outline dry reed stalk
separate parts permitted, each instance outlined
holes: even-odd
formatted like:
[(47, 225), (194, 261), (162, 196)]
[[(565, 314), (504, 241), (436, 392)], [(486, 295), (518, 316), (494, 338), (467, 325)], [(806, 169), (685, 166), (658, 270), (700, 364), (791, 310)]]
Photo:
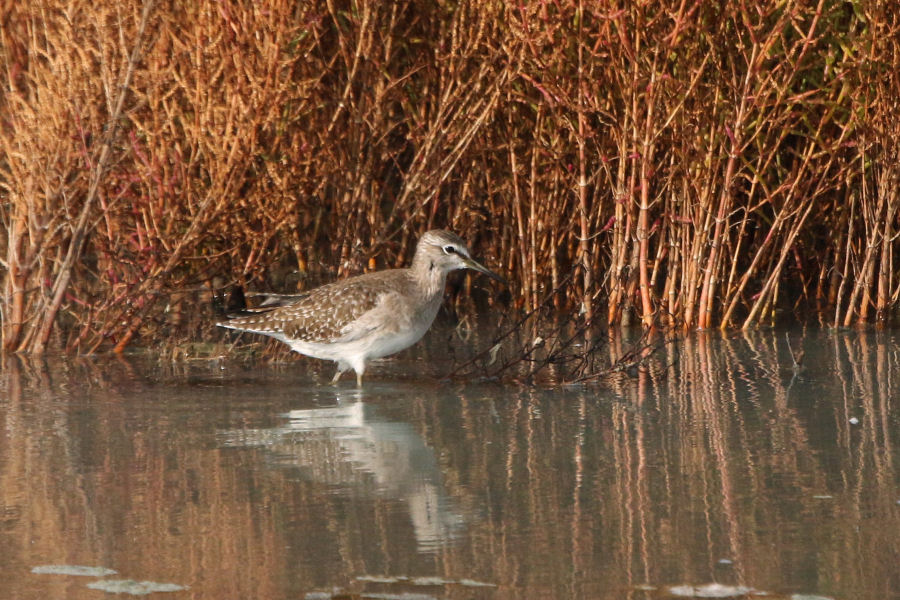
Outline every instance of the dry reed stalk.
[(578, 261), (582, 270), (582, 286), (581, 309), (588, 324), (593, 322), (593, 275), (590, 238), (591, 238), (590, 211), (587, 200), (588, 188), (586, 146), (585, 104), (586, 88), (584, 57), (585, 46), (583, 25), (585, 17), (583, 3), (579, 0), (576, 14), (577, 24), (576, 38), (577, 48), (577, 86), (576, 101), (577, 135), (576, 139), (578, 172), (577, 186), (579, 240)]

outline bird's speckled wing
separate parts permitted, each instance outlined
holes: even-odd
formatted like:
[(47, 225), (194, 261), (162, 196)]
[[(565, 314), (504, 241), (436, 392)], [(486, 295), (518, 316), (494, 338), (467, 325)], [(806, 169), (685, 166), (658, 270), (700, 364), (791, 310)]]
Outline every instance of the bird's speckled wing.
[(222, 324), (231, 328), (270, 334), (308, 343), (329, 343), (337, 341), (349, 341), (366, 334), (372, 328), (361, 322), (357, 328), (353, 326), (363, 315), (376, 308), (384, 295), (395, 291), (404, 283), (402, 270), (379, 273), (377, 278), (362, 275), (316, 288), (298, 302), (260, 314), (232, 319)]

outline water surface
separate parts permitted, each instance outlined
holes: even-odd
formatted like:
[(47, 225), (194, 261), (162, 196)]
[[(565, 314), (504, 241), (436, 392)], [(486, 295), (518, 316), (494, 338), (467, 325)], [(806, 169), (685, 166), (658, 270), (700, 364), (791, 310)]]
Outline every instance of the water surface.
[[(900, 599), (900, 478), (897, 471), (900, 382), (900, 339), (892, 332), (791, 332), (792, 345), (805, 351), (804, 368), (795, 374), (783, 332), (758, 332), (746, 335), (695, 335), (660, 350), (658, 368), (626, 374), (598, 385), (557, 388), (439, 381), (420, 374), (422, 357), (440, 356), (439, 337), (376, 367), (360, 391), (350, 377), (338, 386), (325, 385), (332, 372), (306, 359), (277, 366), (208, 361), (165, 366), (147, 357), (26, 361), (10, 356), (4, 362), (0, 403), (0, 591), (7, 598), (102, 598), (105, 593), (87, 586), (101, 579), (129, 579), (187, 587), (155, 598), (330, 598), (342, 593), (361, 598), (667, 598), (667, 586), (740, 586), (785, 597), (796, 594), (842, 599)], [(118, 572), (105, 578), (31, 571), (49, 565), (100, 567)]]

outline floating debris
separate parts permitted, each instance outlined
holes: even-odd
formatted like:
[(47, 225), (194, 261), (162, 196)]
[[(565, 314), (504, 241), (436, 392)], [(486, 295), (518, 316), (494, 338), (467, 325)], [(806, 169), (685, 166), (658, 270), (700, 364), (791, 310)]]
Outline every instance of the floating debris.
[(103, 577), (109, 575), (117, 574), (116, 570), (103, 567), (99, 567), (78, 565), (40, 565), (32, 568), (31, 572), (35, 574), (70, 575), (71, 576), (84, 576)]
[(710, 583), (701, 585), (681, 585), (658, 588), (649, 584), (641, 584), (634, 586), (634, 590), (649, 592), (659, 591), (663, 595), (668, 597), (691, 598), (721, 598), (725, 599), (732, 598), (768, 598), (772, 600), (835, 600), (832, 598), (818, 595), (804, 594), (793, 594), (789, 596), (765, 591), (743, 586), (735, 586), (716, 583)]
[[(361, 600), (438, 600), (437, 597), (427, 594), (407, 592), (397, 593), (379, 593), (369, 592), (348, 594), (346, 591), (336, 587), (332, 592), (316, 591), (307, 593), (303, 600), (345, 600), (348, 598), (357, 598)], [(398, 578), (372, 576), (372, 577), (364, 579), (357, 578), (357, 580), (366, 581), (373, 581), (383, 579), (390, 579), (395, 580)], [(383, 582), (385, 581), (377, 581), (381, 583), (392, 583), (396, 581)], [(408, 577), (404, 580), (409, 581), (412, 579)]]
[(482, 582), (469, 579), (460, 579), (457, 583), (460, 585), (468, 587), (497, 587), (497, 584), (486, 582)]
[(403, 576), (371, 575), (361, 575), (354, 578), (358, 581), (373, 583), (389, 584), (400, 583), (405, 583), (418, 586), (430, 586), (459, 585), (467, 587), (497, 587), (497, 584), (478, 581), (470, 579), (449, 579), (437, 576), (423, 576), (419, 577)]
[(419, 586), (441, 586), (447, 584), (453, 584), (458, 583), (453, 580), (449, 580), (436, 576), (429, 577), (414, 577), (408, 580), (411, 584)]
[(128, 579), (126, 580), (101, 580), (88, 584), (87, 587), (111, 593), (122, 593), (134, 595), (145, 595), (158, 592), (174, 592), (188, 589), (189, 587), (171, 583), (162, 583), (150, 581), (137, 581)]
[(743, 586), (737, 586), (725, 585), (717, 583), (710, 583), (698, 586), (686, 585), (672, 586), (664, 589), (669, 595), (678, 597), (699, 598), (735, 598), (749, 595), (755, 593), (754, 589)]
[(849, 422), (851, 425), (855, 425), (859, 424), (859, 419), (855, 417), (851, 417), (849, 420)]
[(355, 578), (358, 581), (376, 583), (396, 583), (401, 581), (405, 581), (408, 579), (401, 579), (397, 577), (392, 576), (374, 575), (362, 575)]
[(438, 600), (435, 596), (417, 593), (400, 593), (396, 594), (392, 593), (362, 593), (359, 597), (366, 600)]

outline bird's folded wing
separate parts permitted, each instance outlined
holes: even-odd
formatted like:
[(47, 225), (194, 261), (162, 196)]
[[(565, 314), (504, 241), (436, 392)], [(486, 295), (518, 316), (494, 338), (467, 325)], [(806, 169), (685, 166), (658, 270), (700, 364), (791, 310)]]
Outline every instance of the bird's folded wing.
[(306, 298), (294, 305), (275, 309), (284, 322), (284, 332), (287, 337), (311, 343), (330, 343), (338, 341), (351, 341), (364, 335), (371, 330), (368, 322), (356, 326), (357, 321), (376, 307), (379, 301), (380, 291), (359, 285), (344, 285), (340, 286), (325, 286), (314, 291)]

